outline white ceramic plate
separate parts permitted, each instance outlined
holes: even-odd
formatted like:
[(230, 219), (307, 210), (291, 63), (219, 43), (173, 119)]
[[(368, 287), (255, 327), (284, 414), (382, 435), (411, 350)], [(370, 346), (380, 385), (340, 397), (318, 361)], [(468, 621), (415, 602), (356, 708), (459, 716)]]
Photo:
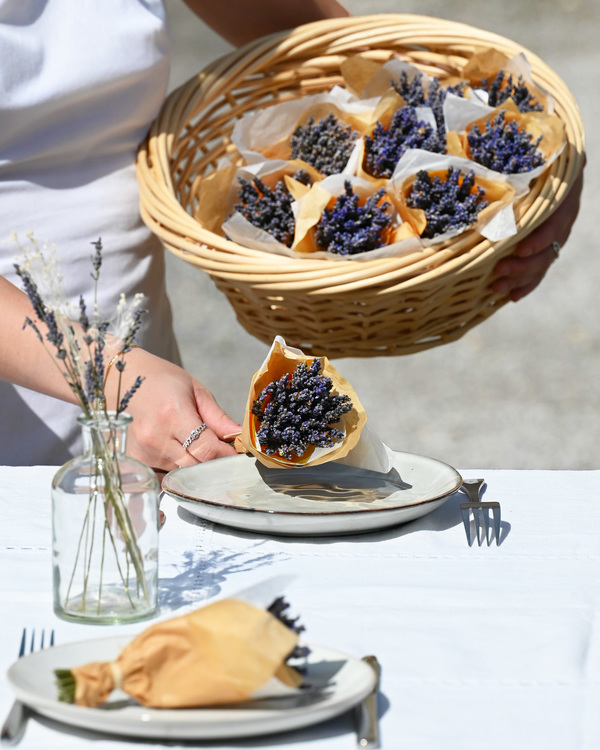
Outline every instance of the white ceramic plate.
[(331, 462), (311, 468), (289, 469), (268, 469), (253, 457), (241, 454), (175, 470), (164, 476), (162, 486), (182, 507), (199, 517), (242, 530), (280, 535), (309, 536), (362, 533), (403, 523), (425, 515), (441, 505), (463, 483), (460, 474), (449, 465), (431, 458), (394, 451), (394, 466), (388, 475)]
[(372, 668), (361, 660), (332, 649), (310, 645), (311, 652), (308, 658), (305, 680), (313, 689), (298, 697), (262, 699), (232, 707), (197, 709), (149, 709), (130, 701), (125, 694), (115, 692), (103, 707), (89, 708), (58, 702), (53, 669), (78, 666), (91, 661), (114, 660), (131, 637), (115, 636), (52, 647), (21, 658), (10, 667), (7, 674), (8, 680), (16, 695), (25, 703), (47, 717), (75, 726), (105, 733), (139, 737), (179, 739), (207, 739), (254, 736), (290, 730), (315, 724), (343, 713), (362, 700), (374, 688), (375, 678)]

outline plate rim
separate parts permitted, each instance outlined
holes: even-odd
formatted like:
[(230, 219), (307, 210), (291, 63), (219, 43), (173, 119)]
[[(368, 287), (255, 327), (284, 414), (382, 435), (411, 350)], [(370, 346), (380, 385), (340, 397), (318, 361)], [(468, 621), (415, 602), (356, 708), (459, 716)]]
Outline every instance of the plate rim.
[[(170, 739), (210, 740), (232, 738), (255, 737), (312, 726), (333, 718), (351, 709), (367, 696), (375, 686), (376, 678), (372, 668), (361, 659), (346, 652), (319, 644), (305, 644), (321, 658), (339, 659), (363, 671), (365, 678), (350, 695), (341, 695), (335, 701), (335, 686), (332, 699), (309, 706), (296, 707), (292, 709), (262, 708), (251, 708), (220, 706), (178, 709), (147, 708), (141, 705), (127, 705), (128, 710), (136, 712), (130, 721), (113, 725), (107, 720), (112, 713), (100, 708), (91, 708), (61, 703), (44, 695), (36, 695), (19, 685), (17, 676), (24, 665), (34, 659), (47, 658), (50, 650), (64, 652), (73, 647), (81, 647), (84, 643), (91, 649), (100, 642), (113, 642), (116, 654), (136, 635), (121, 634), (71, 642), (32, 653), (15, 661), (6, 672), (7, 680), (18, 698), (31, 709), (61, 724), (103, 734), (142, 738), (150, 737)], [(171, 714), (180, 712), (179, 720), (175, 722)], [(232, 712), (238, 713), (238, 721), (232, 721)], [(219, 721), (215, 715), (219, 713), (224, 715)], [(201, 719), (203, 713), (206, 718), (204, 724)]]
[[(165, 484), (169, 476), (174, 473), (202, 465), (198, 464), (173, 470), (164, 476), (162, 482), (162, 490), (176, 500), (182, 500), (193, 503), (204, 504), (237, 512), (257, 513), (274, 516), (290, 516), (299, 518), (345, 516), (360, 514), (372, 514), (382, 512), (390, 512), (422, 506), (436, 502), (457, 492), (463, 481), (461, 474), (451, 465), (440, 460), (419, 454), (414, 454), (402, 451), (394, 451), (394, 455), (415, 456), (444, 466), (454, 473), (458, 482), (452, 489), (427, 499), (399, 506), (325, 511), (314, 511), (302, 512), (290, 510), (290, 511), (275, 509), (244, 507), (186, 495), (169, 488)], [(247, 457), (246, 454), (237, 454), (237, 457)], [(236, 456), (224, 457), (235, 459)], [(252, 456), (253, 461), (259, 460)]]

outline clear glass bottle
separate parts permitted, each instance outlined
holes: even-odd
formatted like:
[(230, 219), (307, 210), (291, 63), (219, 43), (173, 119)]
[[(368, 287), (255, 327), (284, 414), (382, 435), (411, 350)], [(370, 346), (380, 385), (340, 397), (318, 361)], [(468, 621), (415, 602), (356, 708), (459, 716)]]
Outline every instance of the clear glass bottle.
[(83, 430), (84, 454), (69, 461), (58, 470), (52, 481), (53, 564), (54, 612), (65, 620), (101, 624), (127, 623), (149, 618), (156, 614), (158, 603), (158, 525), (160, 488), (156, 475), (149, 467), (125, 454), (127, 429), (132, 420), (128, 414), (98, 419), (78, 418)]

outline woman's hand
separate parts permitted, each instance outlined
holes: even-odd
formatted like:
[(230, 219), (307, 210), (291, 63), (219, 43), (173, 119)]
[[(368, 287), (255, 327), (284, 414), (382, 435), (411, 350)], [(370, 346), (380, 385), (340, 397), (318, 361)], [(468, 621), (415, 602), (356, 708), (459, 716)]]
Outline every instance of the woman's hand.
[(550, 266), (558, 258), (552, 243), (557, 243), (562, 248), (566, 242), (579, 211), (581, 194), (583, 185), (583, 166), (567, 196), (555, 212), (541, 225), (522, 241), (518, 245), (514, 254), (499, 261), (493, 272), (495, 278), (491, 289), (496, 293), (509, 293), (511, 301), (518, 301), (535, 289), (544, 277)]
[[(236, 453), (235, 449), (223, 438), (241, 430), (241, 426), (232, 419), (220, 408), (211, 392), (183, 369), (144, 350), (136, 348), (125, 354), (125, 368), (123, 372), (119, 398), (129, 389), (139, 374), (144, 380), (129, 402), (126, 410), (134, 419), (128, 431), (127, 453), (157, 470), (168, 471)], [(114, 408), (117, 398), (119, 372), (112, 366), (107, 378), (106, 387), (109, 408)], [(191, 441), (186, 451), (182, 445), (193, 431), (204, 423), (206, 427), (197, 438)]]

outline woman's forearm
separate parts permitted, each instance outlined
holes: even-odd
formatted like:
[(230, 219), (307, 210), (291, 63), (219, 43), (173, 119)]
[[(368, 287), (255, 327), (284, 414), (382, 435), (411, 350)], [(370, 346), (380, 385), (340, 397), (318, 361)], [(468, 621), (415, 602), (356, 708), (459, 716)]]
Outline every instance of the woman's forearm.
[[(0, 379), (5, 380), (72, 403), (76, 403), (75, 397), (61, 372), (60, 363), (56, 358), (54, 349), (48, 350), (46, 344), (41, 342), (33, 329), (29, 326), (24, 326), (26, 318), (34, 318), (33, 309), (26, 294), (4, 278), (0, 276), (0, 315), (2, 322), (0, 329)], [(45, 335), (45, 328), (40, 324), (40, 332)]]
[(222, 0), (184, 0), (189, 7), (215, 31), (230, 43), (238, 46), (264, 35), (293, 28), (302, 24), (329, 18), (342, 17), (352, 15), (336, 0), (254, 0), (227, 0), (225, 7)]

